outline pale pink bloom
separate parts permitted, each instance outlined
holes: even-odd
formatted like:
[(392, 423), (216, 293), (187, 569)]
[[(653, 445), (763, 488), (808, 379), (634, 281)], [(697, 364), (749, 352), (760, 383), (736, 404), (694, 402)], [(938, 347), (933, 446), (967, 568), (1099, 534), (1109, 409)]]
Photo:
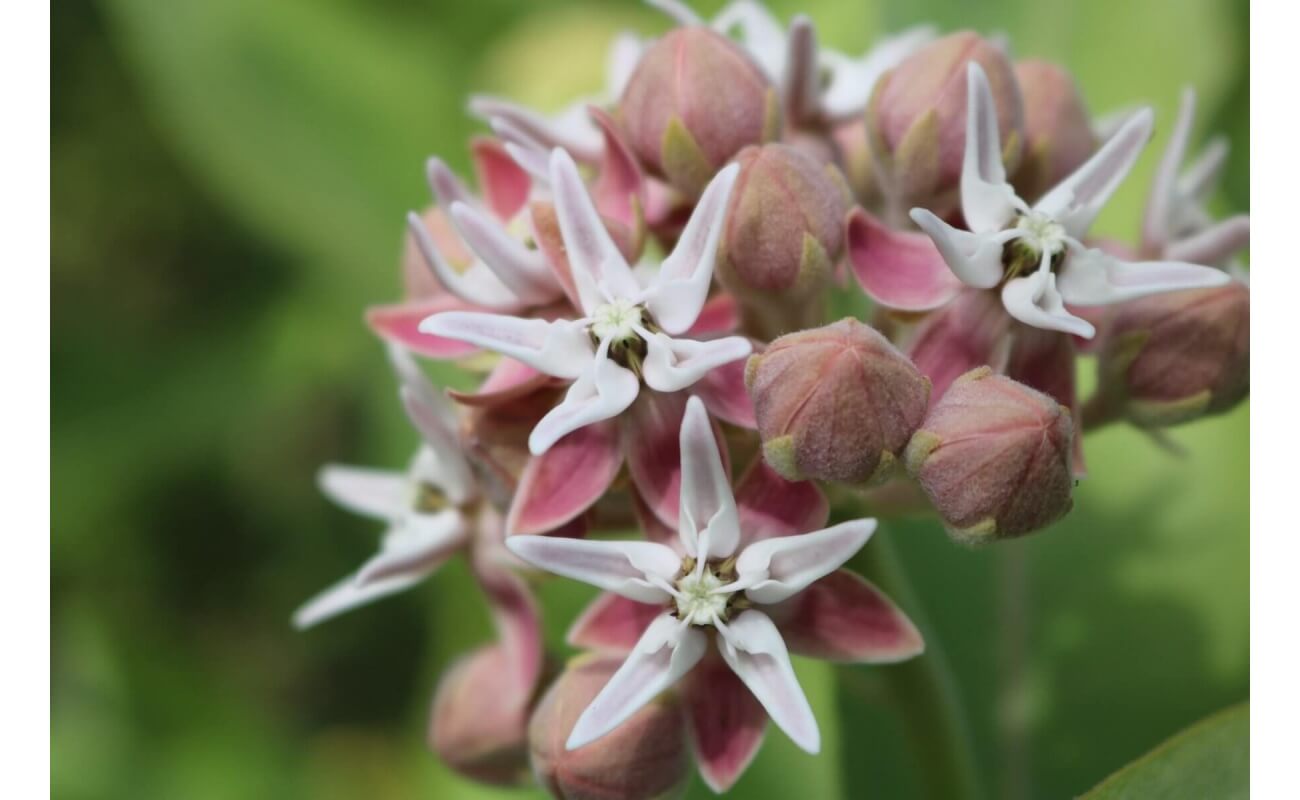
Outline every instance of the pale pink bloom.
[(566, 745), (572, 750), (607, 734), (661, 692), (679, 683), (688, 703), (697, 751), (705, 777), (715, 789), (728, 787), (748, 763), (761, 740), (765, 713), (802, 748), (815, 754), (821, 745), (818, 726), (790, 663), (789, 649), (834, 660), (890, 662), (910, 657), (922, 650), (920, 635), (902, 613), (865, 581), (838, 568), (864, 545), (875, 528), (875, 520), (856, 520), (806, 534), (826, 520), (826, 502), (813, 485), (788, 483), (759, 463), (734, 495), (703, 402), (690, 399), (680, 433), (681, 481), (679, 525), (671, 545), (652, 523), (648, 533), (654, 541), (594, 541), (554, 537), (512, 536), (505, 543), (520, 558), (557, 574), (590, 583), (609, 592), (579, 620), (569, 637), (577, 646), (627, 650), (627, 659), (575, 724)]
[(558, 149), (551, 154), (549, 175), (559, 224), (581, 312), (580, 318), (550, 320), (473, 312), (447, 312), (431, 316), (419, 325), (422, 332), (463, 341), (498, 352), (549, 375), (572, 382), (564, 399), (535, 426), (528, 440), (531, 453), (542, 454), (566, 435), (587, 426), (619, 416), (636, 401), (643, 385), (656, 392), (678, 392), (694, 385), (714, 369), (746, 357), (752, 350), (749, 340), (736, 336), (704, 341), (676, 337), (689, 332), (704, 309), (711, 283), (715, 254), (737, 168), (733, 165), (722, 170), (710, 183), (672, 253), (643, 284), (607, 232), (570, 155)]

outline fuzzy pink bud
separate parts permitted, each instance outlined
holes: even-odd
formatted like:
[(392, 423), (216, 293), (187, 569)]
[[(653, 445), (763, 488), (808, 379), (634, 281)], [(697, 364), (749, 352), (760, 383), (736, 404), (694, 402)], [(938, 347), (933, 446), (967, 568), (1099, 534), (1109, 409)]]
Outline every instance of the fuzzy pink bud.
[(1101, 385), (1098, 397), (1136, 425), (1149, 428), (1172, 425), (1231, 409), (1249, 393), (1249, 289), (1237, 280), (1221, 287), (1167, 293), (1142, 298), (1116, 307), (1106, 327), (1106, 337), (1099, 358)]
[(888, 476), (926, 412), (930, 385), (911, 362), (872, 327), (850, 318), (820, 328), (786, 335), (773, 342), (762, 354), (751, 357), (746, 370), (746, 383), (753, 401), (765, 459), (773, 469), (789, 480), (818, 479), (857, 483), (877, 481)]
[(1010, 168), (1018, 163), (1023, 141), (1021, 100), (1012, 65), (1000, 47), (972, 32), (959, 32), (936, 40), (921, 48), (880, 79), (867, 110), (869, 140), (884, 190), (899, 207), (921, 205), (941, 215), (955, 207), (965, 146), (967, 115), (967, 66), (974, 60), (985, 70), (994, 99), (1005, 160)]
[(1020, 195), (1033, 200), (1068, 176), (1091, 156), (1098, 144), (1086, 106), (1072, 75), (1061, 66), (1045, 61), (1032, 59), (1019, 62), (1015, 68), (1024, 107), (1025, 152), (1013, 181)]
[(840, 165), (847, 182), (858, 203), (867, 206), (876, 206), (880, 199), (880, 191), (868, 141), (865, 118), (858, 118), (838, 125), (831, 131), (831, 137), (836, 146)]
[(533, 770), (539, 782), (555, 797), (565, 800), (648, 800), (677, 794), (689, 776), (691, 763), (687, 744), (685, 712), (674, 695), (661, 695), (605, 736), (572, 751), (564, 746), (577, 719), (622, 663), (620, 658), (593, 655), (577, 658), (559, 676), (538, 705), (529, 726), (529, 744)]
[(955, 539), (968, 544), (980, 544), (1029, 533), (1044, 527), (1067, 513), (1072, 505), (1071, 451), (1073, 427), (1070, 411), (1046, 395), (981, 366), (957, 379), (934, 407), (907, 447), (904, 460)]
[(673, 30), (648, 48), (627, 83), (618, 108), (634, 152), (649, 169), (689, 196), (698, 196), (715, 172), (747, 145), (769, 141), (778, 135), (781, 121), (775, 91), (757, 65), (735, 43), (705, 27), (686, 27)]
[(433, 704), (428, 735), (430, 748), (453, 770), (477, 781), (499, 785), (513, 785), (523, 783), (528, 776), (527, 731), (530, 698), (520, 697), (518, 692), (502, 688), (503, 677), (512, 674), (508, 654), (501, 646), (488, 646), (479, 649), (454, 664), (440, 680)]

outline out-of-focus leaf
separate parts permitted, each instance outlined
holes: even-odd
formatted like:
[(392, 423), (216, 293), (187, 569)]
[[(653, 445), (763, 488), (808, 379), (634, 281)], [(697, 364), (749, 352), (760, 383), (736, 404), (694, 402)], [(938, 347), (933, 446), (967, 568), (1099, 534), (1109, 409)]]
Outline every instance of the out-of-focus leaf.
[(1083, 800), (1176, 800), (1189, 797), (1212, 797), (1221, 800), (1233, 800), (1249, 797), (1249, 704), (1244, 703), (1213, 715), (1181, 731), (1150, 752), (1116, 772), (1083, 796)]

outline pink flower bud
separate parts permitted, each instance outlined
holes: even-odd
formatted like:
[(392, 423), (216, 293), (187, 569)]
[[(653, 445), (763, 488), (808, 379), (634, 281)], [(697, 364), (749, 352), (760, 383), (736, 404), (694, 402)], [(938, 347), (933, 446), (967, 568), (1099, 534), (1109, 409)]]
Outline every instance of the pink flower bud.
[(691, 197), (698, 195), (718, 169), (745, 146), (775, 139), (780, 127), (779, 108), (773, 88), (757, 65), (736, 44), (706, 27), (683, 27), (670, 32), (647, 49), (627, 83), (620, 102), (620, 111), (632, 148), (648, 168)]
[(873, 328), (851, 318), (820, 328), (786, 335), (773, 342), (761, 355), (752, 356), (746, 368), (746, 383), (753, 401), (765, 459), (779, 473), (791, 481), (811, 478), (859, 483), (873, 482), (888, 476), (912, 435), (925, 416), (931, 386), (910, 361)]
[(1084, 101), (1071, 74), (1061, 66), (1045, 61), (1032, 59), (1019, 62), (1015, 68), (1023, 103), (1025, 144), (1024, 157), (1014, 177), (1014, 184), (1019, 194), (1032, 200), (1060, 182), (1090, 157), (1098, 145)]
[(831, 131), (831, 138), (837, 146), (841, 168), (849, 186), (859, 204), (866, 206), (876, 206), (880, 199), (880, 189), (869, 146), (865, 118), (858, 118), (838, 125)]
[(1001, 48), (972, 32), (959, 32), (936, 40), (919, 49), (880, 79), (867, 111), (869, 139), (884, 188), (898, 206), (921, 205), (943, 216), (954, 207), (964, 154), (967, 107), (967, 64), (973, 60), (983, 67), (992, 90), (1005, 160), (1011, 168), (1018, 162), (1023, 140), (1021, 100), (1012, 66)]
[(442, 761), (457, 772), (477, 781), (500, 785), (516, 785), (528, 777), (527, 730), (530, 698), (504, 686), (504, 676), (512, 675), (507, 652), (500, 646), (488, 646), (479, 649), (454, 664), (440, 680), (433, 704), (428, 734), (429, 745)]
[(1102, 379), (1099, 396), (1135, 424), (1144, 427), (1163, 427), (1231, 409), (1249, 393), (1249, 289), (1235, 280), (1222, 287), (1174, 292), (1146, 297), (1116, 307), (1107, 327), (1099, 362)]
[(1070, 411), (1048, 396), (1004, 376), (996, 375), (987, 367), (980, 367), (958, 378), (932, 410), (907, 447), (904, 460), (910, 473), (917, 479), (954, 539), (969, 544), (980, 544), (1033, 532), (1063, 516), (1072, 506), (1071, 452), (1073, 425)]
[[(408, 231), (405, 235), (401, 265), (405, 300), (428, 299), (444, 292), (415, 243), (414, 235)], [(444, 212), (436, 206), (432, 206), (421, 213), (421, 218), (438, 250), (453, 268), (463, 270), (468, 268), (475, 258), (464, 244)]]
[(584, 656), (570, 663), (540, 701), (529, 725), (529, 744), (533, 770), (539, 782), (555, 797), (567, 800), (647, 800), (677, 794), (688, 777), (691, 764), (687, 742), (685, 713), (674, 695), (663, 695), (645, 706), (609, 734), (575, 750), (566, 750), (565, 743), (577, 719), (621, 664), (622, 658), (606, 656)]

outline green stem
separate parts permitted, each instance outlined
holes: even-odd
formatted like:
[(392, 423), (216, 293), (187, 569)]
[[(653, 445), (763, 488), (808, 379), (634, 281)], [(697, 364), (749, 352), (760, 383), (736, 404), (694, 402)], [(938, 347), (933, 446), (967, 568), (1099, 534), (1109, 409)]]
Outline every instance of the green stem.
[[(982, 797), (971, 733), (958, 694), (956, 683), (940, 643), (933, 637), (927, 637), (925, 653), (915, 659), (879, 669), (879, 675), (891, 700), (901, 709), (905, 735), (920, 767), (926, 796), (938, 800), (956, 800)], [(854, 558), (854, 566), (904, 609), (923, 632), (931, 630), (920, 612), (920, 605), (888, 536), (878, 535)]]

